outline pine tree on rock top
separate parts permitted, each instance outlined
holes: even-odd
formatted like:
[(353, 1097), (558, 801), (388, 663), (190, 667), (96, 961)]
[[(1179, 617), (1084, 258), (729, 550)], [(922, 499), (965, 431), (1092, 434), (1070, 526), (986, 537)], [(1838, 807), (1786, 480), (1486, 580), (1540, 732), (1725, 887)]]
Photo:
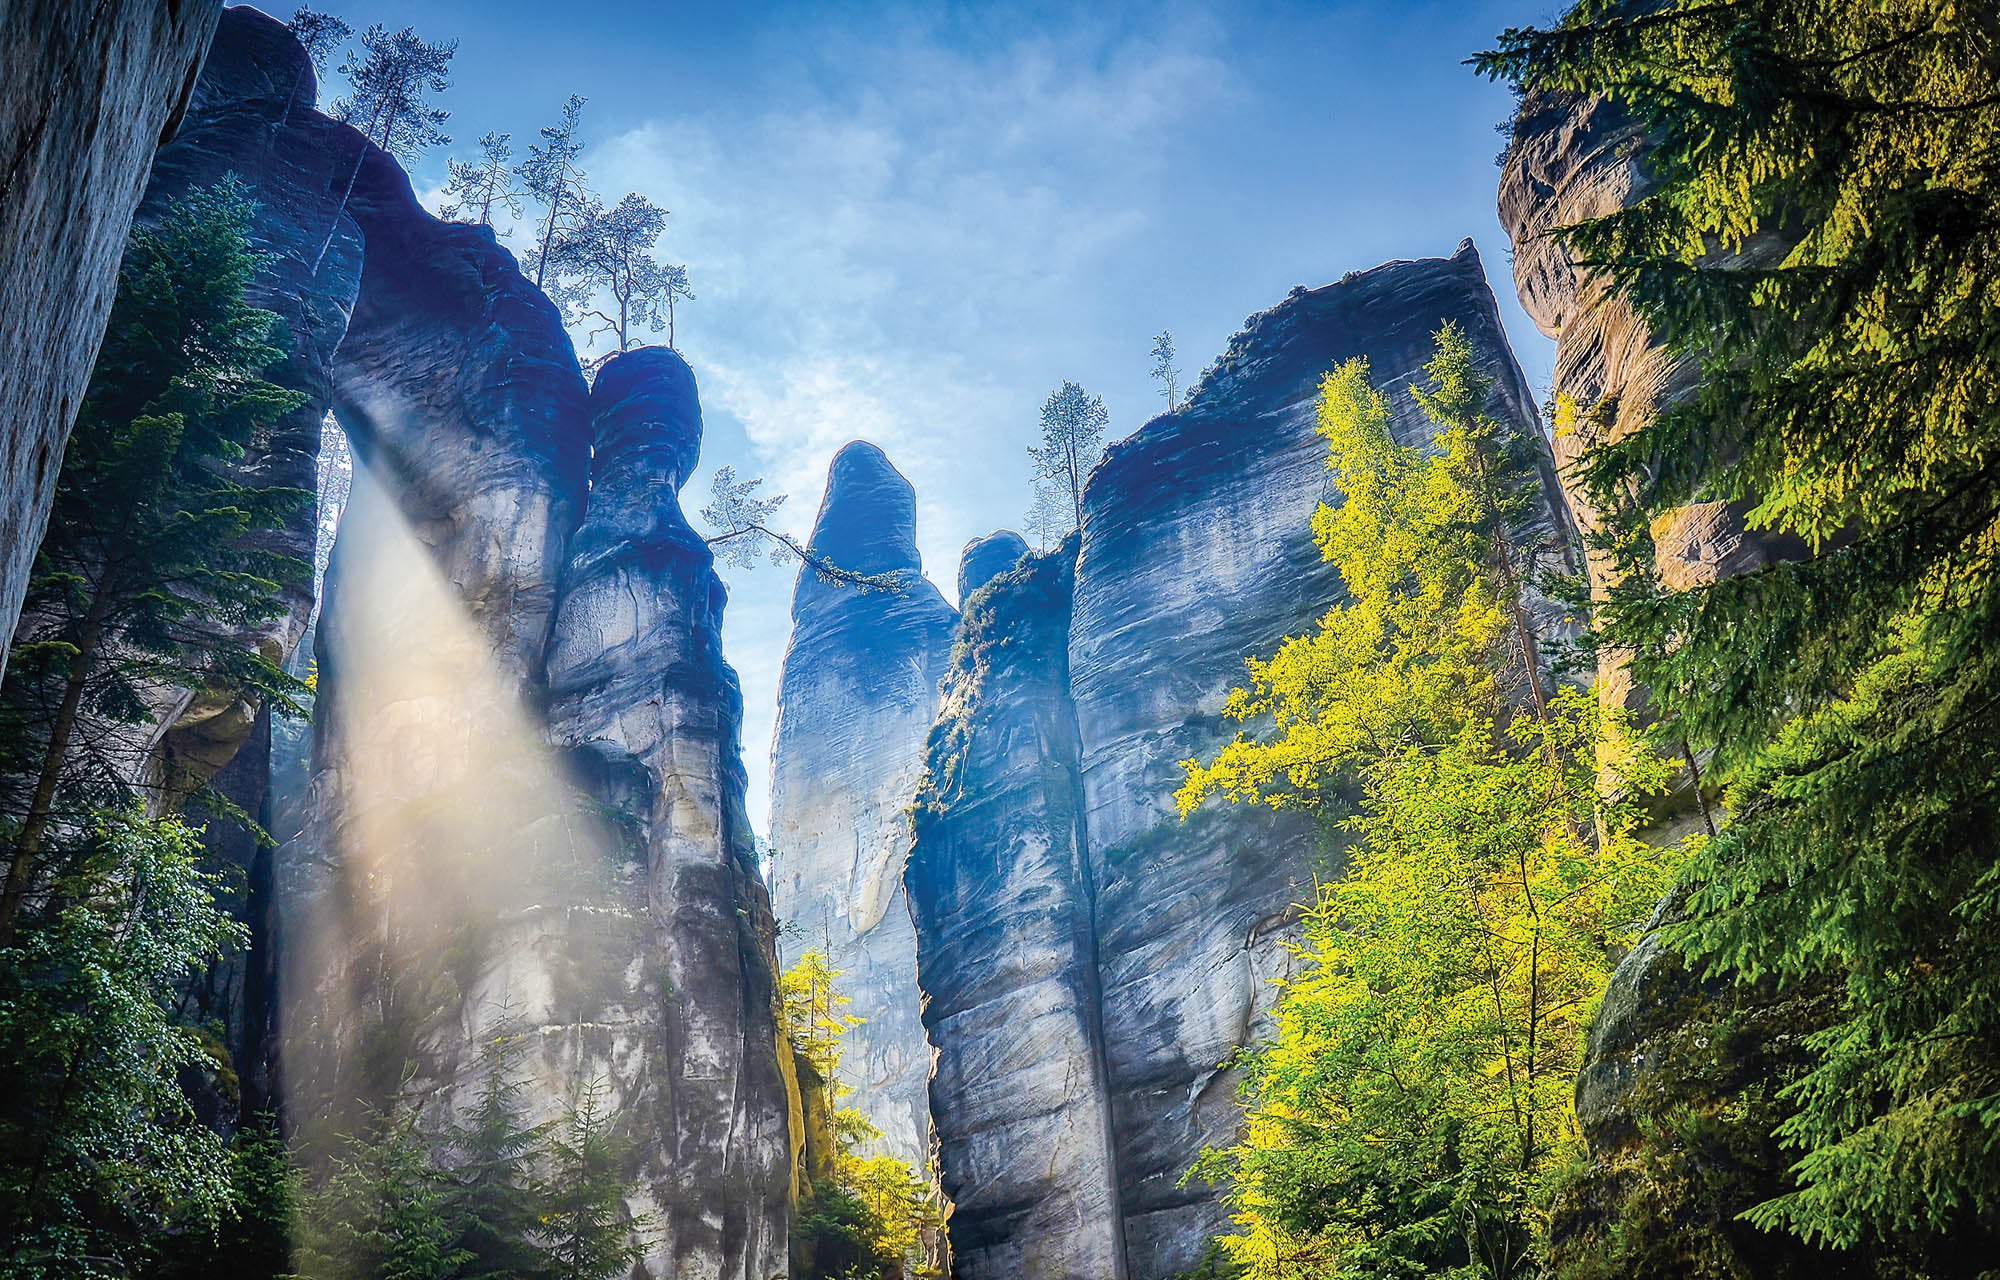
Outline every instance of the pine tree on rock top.
[(339, 69), (349, 82), (350, 94), (336, 102), (331, 113), (334, 119), (353, 126), (378, 147), (408, 165), (430, 147), (450, 143), (442, 128), (450, 112), (431, 105), (427, 97), (450, 88), (449, 65), (456, 51), (456, 40), (434, 44), (423, 40), (409, 27), (391, 34), (380, 25), (372, 25), (361, 35), (362, 58), (349, 57)]

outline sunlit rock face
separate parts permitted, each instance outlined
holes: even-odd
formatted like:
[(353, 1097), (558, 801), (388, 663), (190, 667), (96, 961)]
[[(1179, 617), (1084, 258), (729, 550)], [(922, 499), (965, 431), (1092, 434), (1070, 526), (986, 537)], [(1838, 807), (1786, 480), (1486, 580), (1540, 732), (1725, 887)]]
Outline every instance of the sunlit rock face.
[[(681, 517), (677, 492), (699, 454), (700, 413), (692, 375), (677, 355), (649, 349), (610, 362), (588, 389), (557, 311), (485, 229), (439, 222), (424, 211), (392, 159), (315, 111), (308, 60), (282, 25), (243, 7), (225, 13), (183, 137), (160, 169), (159, 198), (234, 170), (261, 206), (254, 237), (275, 258), (254, 298), (282, 315), (294, 348), (277, 377), (308, 392), (311, 403), (254, 448), (244, 466), (309, 489), (320, 413), (331, 403), (354, 444), (357, 483), (330, 565), (321, 621), (313, 773), (300, 830), (250, 878), (262, 928), (222, 1016), (262, 1072), (280, 1006), (282, 1089), (291, 1128), (315, 1150), (373, 1106), (397, 1097), (434, 1115), (464, 1103), (497, 1045), (538, 1121), (587, 1095), (631, 1141), (631, 1196), (650, 1275), (762, 1280), (785, 1269), (790, 1153), (776, 1033), (773, 926), (744, 814), (737, 682), (719, 652), (723, 595), (706, 546)], [(253, 805), (270, 775), (262, 724), (220, 781)], [(276, 635), (244, 639), (288, 648), (306, 614), (309, 568)], [(225, 715), (188, 715), (175, 730), (218, 742)], [(309, 524), (286, 547), (310, 564)]]
[[(1551, 230), (1615, 212), (1643, 198), (1651, 186), (1643, 158), (1648, 139), (1622, 108), (1606, 100), (1563, 93), (1535, 93), (1523, 99), (1497, 192), (1499, 216), (1513, 243), (1515, 284), (1524, 309), (1557, 348), (1551, 391), (1558, 410), (1552, 443), (1563, 473), (1595, 445), (1624, 437), (1694, 388), (1698, 372), (1691, 362), (1675, 359), (1603, 276), (1579, 269)], [(1656, 562), (1663, 584), (1675, 590), (1743, 573), (1800, 553), (1794, 540), (1745, 528), (1744, 518), (1751, 501), (1693, 503), (1654, 523)], [(1637, 708), (1644, 700), (1615, 652), (1600, 665), (1605, 698), (1620, 705)], [(1565, 496), (1584, 532), (1596, 529), (1600, 517), (1579, 484), (1570, 483)], [(1592, 589), (1601, 595), (1612, 582), (1612, 566), (1602, 552), (1587, 556)], [(1784, 245), (1767, 236), (1748, 245), (1740, 260), (1757, 263), (1782, 253)]]
[[(1075, 1178), (1021, 1179), (989, 1210), (984, 1173), (1013, 1125), (1030, 1138), (1018, 1159), (1071, 1123), (1082, 1133), (1108, 1115), (1110, 1196), (1092, 1200), (1134, 1280), (1161, 1280), (1192, 1268), (1227, 1218), (1208, 1185), (1180, 1182), (1203, 1146), (1230, 1142), (1241, 1123), (1230, 1054), (1268, 1033), (1276, 979), (1290, 971), (1299, 909), (1332, 856), (1310, 819), (1257, 806), (1209, 805), (1182, 823), (1172, 805), (1182, 759), (1212, 756), (1240, 727), (1219, 713), (1231, 687), (1245, 681), (1244, 661), (1307, 631), (1343, 591), (1310, 535), (1311, 512), (1331, 494), (1314, 410), (1321, 376), (1351, 356), (1364, 356), (1395, 406), (1394, 432), (1407, 443), (1427, 442), (1430, 428), (1408, 394), (1446, 321), (1462, 325), (1494, 386), (1489, 412), (1542, 451), (1539, 497), (1514, 533), (1554, 569), (1572, 564), (1574, 541), (1530, 394), (1507, 345), (1477, 253), (1466, 241), (1451, 258), (1389, 264), (1314, 291), (1301, 290), (1248, 321), (1177, 413), (1158, 418), (1109, 451), (1090, 479), (1061, 676), (1052, 657), (1033, 663), (1034, 697), (1002, 681), (953, 684), (933, 742), (910, 872), (911, 891), (958, 903), (960, 912), (918, 910), (920, 981), (930, 1010), (978, 1008), (977, 1018), (926, 1015), (941, 1066), (932, 1096), (944, 1180), (980, 1193), (954, 1209), (952, 1239), (962, 1259), (967, 1238), (1023, 1248), (1030, 1225), (1078, 1208)], [(1045, 1120), (1046, 1096), (1011, 1078), (1019, 1030), (1037, 1019), (1059, 964), (1039, 941), (1022, 958), (984, 959), (1011, 930), (1046, 928), (1044, 912), (1069, 913), (1063, 934), (1089, 940), (1093, 972), (1064, 986), (1078, 995), (1075, 1045), (1101, 1046), (1101, 1068), (1071, 1076), (1072, 1104)], [(1065, 870), (1044, 836), (1015, 833), (1039, 803), (1020, 799), (1023, 773), (1069, 789), (1081, 857)], [(1019, 698), (1063, 701), (1075, 735), (1070, 762), (1006, 704)], [(1530, 613), (1543, 640), (1574, 629), (1555, 602), (1531, 595)], [(1009, 627), (1012, 573), (976, 597)], [(1021, 964), (1037, 979), (991, 979), (980, 966)], [(974, 548), (968, 581), (989, 572), (987, 549)], [(997, 645), (996, 671), (1027, 660)], [(955, 876), (979, 887), (949, 898)], [(1081, 963), (1074, 940), (1061, 963)]]
[(0, 669), (22, 602), (34, 556), (42, 537), (66, 440), (88, 382), (115, 292), (118, 266), (156, 147), (175, 131), (220, 12), (221, 0), (162, 5), (155, 0), (119, 0), (87, 5), (70, 0), (15, 0), (0, 9), (0, 239), (0, 419)]
[[(942, 1189), (953, 1205), (949, 1226), (955, 1270), (965, 1280), (1117, 1280), (1127, 1275), (1098, 980), (1098, 947), (1081, 786), (1079, 738), (1069, 690), (1068, 654), (1075, 539), (990, 579), (966, 599), (961, 637), (944, 684), (944, 704), (928, 741), (926, 774), (911, 814), (914, 836), (906, 877), (917, 933), (925, 1028), (938, 1053), (931, 1087)], [(967, 550), (964, 580), (980, 577), (990, 561)]]
[(903, 888), (903, 865), (908, 843), (905, 811), (914, 793), (958, 614), (923, 574), (916, 542), (916, 502), (912, 487), (875, 445), (855, 441), (836, 454), (810, 544), (816, 554), (847, 570), (904, 576), (903, 590), (878, 593), (824, 582), (808, 568), (800, 573), (793, 600), (793, 629), (782, 672), (772, 759), (771, 821), (773, 906), (787, 927), (781, 944), (788, 959), (807, 949), (825, 949), (853, 1015), (865, 1019), (843, 1039), (841, 1078), (856, 1091), (847, 1100), (881, 1130), (885, 1149), (920, 1169), (928, 1157), (927, 1046), (918, 1015), (915, 942)]
[(706, 543), (683, 518), (677, 494), (699, 456), (701, 417), (694, 376), (677, 353), (653, 347), (617, 356), (599, 371), (590, 402), (594, 440), (590, 509), (570, 544), (547, 661), (551, 737), (616, 821), (629, 853), (607, 909), (632, 918), (631, 946), (594, 938), (586, 943), (616, 947), (602, 976), (618, 980), (574, 1023), (592, 1056), (613, 1065), (616, 1101), (641, 1142), (639, 1171), (655, 1220), (648, 1264), (654, 1275), (764, 1278), (785, 1270), (791, 1166), (786, 1094), (777, 1054), (773, 924), (745, 810), (738, 683), (720, 650), (724, 593)]

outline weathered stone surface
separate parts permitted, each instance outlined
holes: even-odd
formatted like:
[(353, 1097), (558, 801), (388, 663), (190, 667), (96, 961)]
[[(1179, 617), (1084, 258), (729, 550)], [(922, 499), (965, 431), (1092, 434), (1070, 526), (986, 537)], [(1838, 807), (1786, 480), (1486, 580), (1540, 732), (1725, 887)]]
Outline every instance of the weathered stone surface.
[(994, 578), (1012, 569), (1029, 550), (1026, 540), (1012, 530), (1002, 530), (970, 540), (962, 550), (958, 580), (958, 599), (963, 602), (970, 598), (978, 589)]
[(131, 218), (141, 198), (155, 149), (176, 127), (220, 13), (222, 0), (161, 4), (154, 0), (113, 0), (88, 6), (69, 0), (16, 0), (0, 9), (0, 611), (0, 671), (4, 671), (5, 641), (13, 636), (32, 562), (44, 530), (65, 443), (94, 363), (112, 301)]
[(586, 1036), (598, 1056), (616, 1065), (616, 1101), (641, 1139), (640, 1171), (656, 1219), (646, 1264), (655, 1275), (764, 1280), (785, 1271), (791, 1171), (786, 1092), (778, 1058), (772, 916), (754, 858), (738, 736), (742, 697), (719, 646), (725, 593), (713, 570), (713, 554), (681, 514), (677, 492), (699, 454), (700, 412), (693, 375), (676, 353), (651, 347), (618, 356), (600, 370), (591, 403), (595, 439), (590, 512), (571, 543), (548, 659), (551, 738), (574, 755), (602, 801), (621, 815), (639, 854), (638, 874), (619, 896), (639, 921), (637, 954), (622, 953), (624, 1028), (608, 1015)]
[[(1047, 561), (1032, 561), (973, 594), (931, 756), (909, 874), (928, 1027), (940, 1058), (931, 1096), (944, 1182), (955, 1194), (953, 1250), (965, 1267), (971, 1247), (1009, 1267), (1041, 1232), (1112, 1243), (1113, 1262), (1137, 1280), (1158, 1280), (1193, 1268), (1225, 1217), (1212, 1187), (1179, 1183), (1204, 1145), (1230, 1142), (1241, 1121), (1227, 1058), (1268, 1031), (1274, 979), (1289, 972), (1300, 904), (1329, 857), (1309, 819), (1259, 806), (1210, 806), (1180, 822), (1172, 801), (1184, 758), (1211, 756), (1239, 727), (1219, 714), (1230, 688), (1246, 679), (1244, 662), (1309, 629), (1343, 589), (1310, 536), (1310, 515), (1330, 491), (1314, 414), (1320, 377), (1349, 356), (1364, 356), (1397, 407), (1393, 430), (1408, 443), (1428, 442), (1429, 425), (1405, 390), (1431, 356), (1438, 328), (1460, 323), (1495, 383), (1489, 410), (1511, 431), (1543, 447), (1540, 497), (1515, 533), (1555, 568), (1572, 564), (1574, 540), (1529, 392), (1507, 346), (1478, 257), (1468, 241), (1451, 258), (1393, 263), (1290, 298), (1249, 320), (1181, 408), (1112, 447), (1089, 481), (1067, 643), (1058, 659), (1020, 612), (1018, 584), (1048, 575)], [(1102, 1067), (1069, 1069), (1054, 1089), (1020, 1065), (1068, 1045), (1101, 1047)], [(961, 581), (976, 583), (1019, 542), (971, 545)], [(1555, 602), (1533, 596), (1530, 611), (1544, 640), (1573, 626)], [(1086, 1161), (1068, 1149), (1108, 1114), (1112, 1146)], [(1022, 1034), (1045, 1017), (1071, 1019), (1077, 1031)], [(1029, 1154), (1055, 1148), (1067, 1163), (1044, 1174)], [(963, 651), (984, 633), (993, 637), (978, 660)], [(1074, 748), (1054, 727), (1073, 716)], [(1047, 834), (1059, 814), (1065, 841)]]
[[(1535, 93), (1523, 100), (1499, 183), (1498, 214), (1513, 243), (1515, 284), (1523, 306), (1542, 332), (1558, 342), (1551, 389), (1557, 410), (1552, 447), (1563, 475), (1595, 444), (1621, 439), (1693, 389), (1698, 370), (1689, 362), (1676, 359), (1657, 342), (1646, 324), (1602, 275), (1578, 268), (1553, 234), (1553, 229), (1611, 213), (1644, 197), (1651, 185), (1644, 162), (1646, 137), (1625, 111), (1610, 101), (1561, 93)], [(1675, 588), (1745, 571), (1797, 554), (1792, 541), (1746, 529), (1743, 518), (1750, 503), (1690, 505), (1662, 519), (1653, 529), (1661, 578)], [(1619, 655), (1611, 653), (1600, 664), (1601, 695), (1611, 704), (1637, 708), (1643, 701)], [(1588, 536), (1601, 520), (1579, 484), (1566, 484), (1566, 498), (1580, 529)], [(1612, 583), (1614, 569), (1603, 552), (1586, 554), (1592, 590), (1600, 596)], [(1766, 237), (1747, 247), (1740, 260), (1756, 261), (1782, 251), (1780, 243)]]
[(532, 681), (538, 677), (568, 535), (583, 512), (589, 451), (587, 393), (568, 337), (554, 305), (521, 274), (511, 253), (498, 245), (490, 228), (438, 221), (418, 204), (407, 177), (393, 159), (348, 130), (339, 161), (353, 173), (346, 205), (367, 245), (359, 296), (334, 367), (336, 412), (361, 462), (378, 477), (496, 646), (496, 662)]
[[(1428, 440), (1428, 424), (1405, 390), (1432, 354), (1434, 333), (1448, 320), (1462, 325), (1495, 385), (1490, 410), (1510, 431), (1541, 440), (1534, 402), (1509, 349), (1476, 252), (1468, 240), (1452, 258), (1391, 263), (1292, 298), (1250, 319), (1176, 414), (1162, 417), (1111, 449), (1090, 480), (1070, 648), (1104, 993), (1103, 1031), (1116, 1127), (1121, 1211), (1132, 1276), (1153, 1280), (1192, 1268), (1224, 1217), (1209, 1186), (1178, 1183), (1204, 1144), (1229, 1141), (1239, 1122), (1233, 1075), (1218, 1064), (1265, 1032), (1276, 978), (1288, 972), (1298, 903), (1308, 900), (1318, 845), (1310, 820), (1260, 807), (1211, 804), (1181, 823), (1171, 802), (1184, 758), (1211, 756), (1238, 728), (1219, 713), (1248, 656), (1271, 654), (1285, 637), (1305, 633), (1342, 589), (1310, 536), (1310, 514), (1329, 491), (1314, 412), (1320, 375), (1351, 356), (1363, 356), (1396, 405), (1395, 432), (1406, 441)], [(1570, 554), (1571, 536), (1550, 463), (1545, 462), (1542, 500), (1528, 530), (1558, 563)], [(1534, 614), (1544, 636), (1563, 628), (1560, 609), (1537, 599)]]
[(1069, 692), (1067, 652), (1076, 540), (995, 578), (969, 598), (913, 814), (914, 840), (906, 873), (924, 989), (923, 1021), (937, 1055), (931, 1090), (941, 1184), (953, 1207), (948, 1226), (956, 1274), (967, 1280), (1122, 1280), (1127, 1274), (1100, 1012), (1094, 894), (1083, 819), (1079, 739)]
[(922, 1169), (930, 1148), (926, 1084), (930, 1054), (918, 1016), (915, 941), (903, 888), (903, 863), (909, 841), (904, 811), (914, 794), (958, 615), (923, 573), (915, 540), (915, 491), (876, 446), (854, 441), (835, 455), (810, 545), (815, 553), (842, 567), (870, 574), (903, 573), (904, 590), (880, 593), (829, 584), (803, 569), (795, 589), (792, 634), (784, 660), (772, 757), (771, 820), (773, 906), (795, 932), (784, 944), (788, 954), (818, 947), (826, 952), (853, 1015), (865, 1019), (844, 1037), (841, 1075), (855, 1091), (848, 1101), (882, 1130), (885, 1150)]
[[(258, 208), (252, 240), (270, 259), (245, 292), (248, 301), (279, 316), (279, 343), (288, 355), (265, 376), (307, 395), (306, 403), (254, 440), (238, 470), (245, 483), (314, 490), (322, 423), (332, 399), (331, 368), (360, 284), (362, 249), (360, 230), (338, 207), (336, 180), (338, 127), (311, 109), (317, 93), (311, 62), (283, 26), (251, 10), (236, 10), (204, 69), (179, 132), (158, 154), (137, 223), (157, 223), (175, 197), (234, 175)], [(206, 1016), (219, 1020), (244, 1108), (276, 1105), (278, 905), (276, 851), (230, 823), (210, 823), (203, 837), (212, 855), (241, 869), (243, 888), (234, 905), (251, 932), (250, 948), (215, 968), (195, 995)], [(166, 725), (154, 769), (166, 776), (212, 777), (215, 789), (260, 823), (272, 821), (267, 805), (273, 734), (272, 714), (226, 692), (197, 698), (177, 690), (161, 721)], [(312, 608), (317, 509), (308, 501), (284, 528), (257, 535), (262, 546), (298, 561), (301, 569), (280, 584), (281, 614), (239, 641), (280, 663), (300, 645)]]

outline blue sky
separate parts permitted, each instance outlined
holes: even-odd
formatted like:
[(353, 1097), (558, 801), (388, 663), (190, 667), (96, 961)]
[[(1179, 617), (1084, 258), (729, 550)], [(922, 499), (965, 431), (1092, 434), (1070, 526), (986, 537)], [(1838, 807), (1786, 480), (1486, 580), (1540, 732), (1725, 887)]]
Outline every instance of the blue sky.
[[(1448, 254), (1465, 235), (1478, 242), (1519, 358), (1537, 391), (1545, 389), (1553, 350), (1517, 307), (1494, 206), (1496, 125), (1510, 115), (1511, 95), (1459, 65), (1503, 27), (1552, 19), (1555, 3), (1402, 0), (1322, 4), (680, 4), (527, 0), (319, 0), (358, 29), (374, 21), (458, 41), (448, 127), (462, 156), (485, 130), (509, 131), (522, 151), (571, 91), (585, 95), (586, 170), (604, 195), (637, 190), (671, 211), (662, 255), (687, 264), (697, 299), (679, 309), (678, 342), (702, 384), (706, 434), (702, 471), (683, 496), (691, 513), (704, 503), (710, 469), (727, 463), (792, 495), (782, 514), (800, 535), (810, 528), (831, 453), (853, 437), (876, 441), (916, 485), (927, 572), (952, 595), (958, 550), (969, 537), (1020, 522), (1028, 494), (1027, 448), (1042, 399), (1066, 377), (1105, 397), (1115, 439), (1161, 408), (1146, 374), (1152, 334), (1172, 329), (1190, 382), (1247, 315), (1276, 303), (1294, 283), (1315, 286), (1389, 259)], [(732, 594), (724, 643), (744, 682), (752, 813), (762, 825), (778, 667), (789, 628), (789, 570), (726, 571)], [(447, 148), (415, 166), (420, 192), (442, 184)]]

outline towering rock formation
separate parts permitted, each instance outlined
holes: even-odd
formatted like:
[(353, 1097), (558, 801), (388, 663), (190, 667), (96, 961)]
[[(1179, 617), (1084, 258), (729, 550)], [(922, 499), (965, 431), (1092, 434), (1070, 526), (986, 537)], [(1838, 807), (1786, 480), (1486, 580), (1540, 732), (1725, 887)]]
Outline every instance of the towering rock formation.
[[(739, 742), (741, 692), (719, 646), (725, 594), (706, 543), (686, 522), (676, 497), (699, 457), (701, 417), (693, 373), (676, 353), (652, 347), (618, 356), (599, 370), (590, 402), (594, 441), (590, 511), (570, 545), (548, 657), (551, 738), (574, 755), (601, 802), (616, 813), (639, 859), (607, 906), (637, 919), (636, 949), (615, 949), (603, 975), (619, 979), (578, 1023), (594, 1057), (613, 1065), (617, 1107), (641, 1139), (639, 1175), (651, 1190), (657, 1240), (647, 1259), (653, 1274), (765, 1280), (785, 1270), (791, 1172), (786, 1097), (778, 1059), (772, 917), (752, 847)], [(600, 911), (587, 914), (573, 948), (604, 945)]]
[[(1342, 589), (1312, 541), (1309, 516), (1329, 490), (1314, 409), (1320, 375), (1350, 356), (1367, 356), (1377, 385), (1397, 390), (1395, 432), (1408, 443), (1427, 439), (1428, 424), (1401, 388), (1418, 377), (1444, 322), (1462, 324), (1495, 384), (1490, 409), (1511, 431), (1541, 441), (1532, 399), (1508, 348), (1477, 254), (1468, 241), (1451, 258), (1390, 264), (1290, 298), (1249, 321), (1177, 413), (1159, 418), (1109, 451), (1090, 479), (1066, 650), (1066, 698), (1077, 732), (1073, 765), (988, 702), (996, 685), (954, 675), (951, 712), (930, 744), (929, 806), (918, 824), (909, 880), (918, 911), (921, 984), (933, 1010), (979, 1008), (960, 1030), (935, 1012), (927, 1019), (941, 1060), (932, 1099), (946, 1186), (984, 1186), (974, 1136), (1042, 1116), (1043, 1098), (1008, 1081), (1003, 1067), (1016, 1035), (1047, 999), (1048, 981), (990, 976), (941, 959), (965, 947), (966, 900), (949, 889), (989, 858), (980, 910), (996, 918), (1088, 900), (1088, 929), (1095, 974), (1054, 982), (1081, 1002), (1077, 1045), (1101, 1045), (1101, 1085), (1076, 1077), (1073, 1105), (1043, 1123), (1043, 1136), (1072, 1121), (1082, 1133), (1108, 1108), (1116, 1247), (1133, 1280), (1158, 1280), (1191, 1268), (1225, 1219), (1210, 1187), (1179, 1182), (1204, 1144), (1229, 1142), (1239, 1121), (1228, 1057), (1263, 1034), (1313, 874), (1327, 856), (1309, 819), (1253, 806), (1212, 806), (1181, 823), (1172, 804), (1181, 759), (1212, 754), (1238, 727), (1219, 715), (1228, 690), (1245, 678), (1243, 662), (1308, 629)], [(1078, 1193), (1075, 1181), (1051, 1176), (991, 1208), (978, 1196), (954, 1208), (953, 1238), (967, 1276), (1010, 1274), (971, 1260), (961, 1239), (1015, 1241), (1020, 1227)], [(1070, 873), (1044, 840), (1006, 835), (1022, 771), (1058, 776), (1083, 805), (1075, 839), (1085, 853)], [(1558, 564), (1573, 556), (1573, 535), (1546, 457), (1540, 502), (1518, 533)], [(1557, 604), (1536, 597), (1531, 606), (1545, 638), (1568, 626)], [(991, 608), (1008, 609), (1007, 575), (992, 588)], [(945, 1057), (966, 1065), (948, 1086)], [(945, 907), (925, 912), (918, 891)]]
[(1127, 1274), (1098, 979), (1098, 944), (1084, 819), (1077, 723), (1069, 694), (1068, 648), (1076, 541), (991, 578), (989, 550), (1001, 534), (968, 546), (960, 581), (989, 580), (964, 599), (965, 615), (912, 817), (915, 839), (906, 876), (917, 931), (926, 1029), (938, 1052), (930, 1099), (938, 1122), (938, 1159), (943, 1190), (953, 1206), (949, 1227), (956, 1272), (967, 1280), (1122, 1280)]
[(156, 147), (175, 132), (221, 9), (221, 0), (195, 0), (163, 5), (154, 0), (113, 0), (85, 6), (70, 0), (16, 0), (0, 9), (0, 353), (0, 572), (0, 670), (4, 670), (5, 641), (13, 636), (34, 555), (42, 537), (65, 442), (87, 385), (115, 292), (117, 270)]
[[(424, 211), (392, 159), (314, 109), (310, 63), (281, 23), (241, 7), (225, 12), (184, 132), (160, 166), (157, 199), (235, 171), (261, 206), (256, 239), (274, 258), (254, 299), (280, 312), (294, 346), (279, 378), (309, 393), (309, 405), (260, 442), (247, 464), (275, 481), (310, 486), (320, 416), (331, 403), (351, 438), (360, 469), (330, 570), (317, 650), (321, 679), (307, 828), (272, 859), (249, 854), (259, 950), (214, 993), (247, 1057), (268, 1053), (272, 956), (283, 976), (283, 1090), (294, 1127), (324, 1133), (392, 1094), (436, 1110), (459, 1106), (494, 1046), (525, 1080), (537, 1119), (580, 1097), (614, 1113), (631, 1146), (632, 1208), (645, 1216), (646, 1269), (657, 1276), (766, 1280), (786, 1267), (789, 1143), (775, 1022), (773, 926), (744, 815), (737, 684), (719, 651), (722, 591), (705, 545), (680, 516), (677, 493), (699, 451), (700, 416), (691, 373), (676, 355), (646, 350), (612, 362), (589, 392), (557, 311), (484, 228), (441, 223)], [(250, 733), (252, 752), (268, 752), (268, 723), (196, 706), (179, 715), (167, 741), (197, 744), (218, 762)], [(295, 641), (310, 599), (302, 582), (274, 634), (243, 639), (282, 651)], [(269, 768), (240, 753), (223, 780), (253, 803)], [(299, 528), (286, 548), (310, 562), (311, 528)]]
[[(1206, 1186), (1178, 1183), (1204, 1144), (1230, 1139), (1238, 1120), (1233, 1074), (1219, 1064), (1259, 1034), (1296, 940), (1296, 904), (1310, 899), (1315, 836), (1310, 819), (1253, 806), (1209, 805), (1181, 823), (1173, 808), (1180, 759), (1211, 756), (1237, 729), (1218, 714), (1230, 689), (1244, 680), (1243, 660), (1307, 630), (1342, 588), (1311, 538), (1311, 512), (1326, 495), (1326, 448), (1314, 426), (1320, 374), (1352, 356), (1366, 356), (1376, 386), (1392, 389), (1397, 435), (1406, 442), (1426, 440), (1430, 426), (1403, 388), (1417, 379), (1444, 322), (1459, 322), (1494, 380), (1490, 412), (1512, 432), (1542, 438), (1533, 398), (1512, 355), (1477, 253), (1468, 239), (1451, 258), (1394, 263), (1294, 297), (1252, 319), (1189, 396), (1186, 406), (1111, 448), (1090, 480), (1070, 648), (1071, 682), (1083, 744), (1084, 789), (1103, 958), (1104, 1030), (1118, 1130), (1119, 1178), (1133, 1275), (1159, 1278), (1191, 1267), (1223, 1218)], [(1532, 541), (1567, 557), (1572, 536), (1548, 460)], [(1543, 600), (1535, 608), (1544, 635), (1560, 626), (1560, 610)]]
[(794, 593), (792, 634), (784, 661), (772, 758), (771, 822), (773, 906), (797, 932), (787, 949), (824, 948), (854, 1015), (866, 1019), (843, 1039), (842, 1076), (855, 1091), (850, 1101), (881, 1130), (887, 1150), (920, 1169), (928, 1158), (928, 1048), (918, 1016), (915, 940), (903, 887), (903, 863), (908, 847), (905, 809), (914, 793), (958, 614), (924, 575), (915, 539), (916, 502), (910, 484), (872, 443), (853, 442), (835, 455), (810, 545), (815, 554), (857, 573), (904, 575), (902, 591), (871, 592), (825, 582), (802, 568)]

